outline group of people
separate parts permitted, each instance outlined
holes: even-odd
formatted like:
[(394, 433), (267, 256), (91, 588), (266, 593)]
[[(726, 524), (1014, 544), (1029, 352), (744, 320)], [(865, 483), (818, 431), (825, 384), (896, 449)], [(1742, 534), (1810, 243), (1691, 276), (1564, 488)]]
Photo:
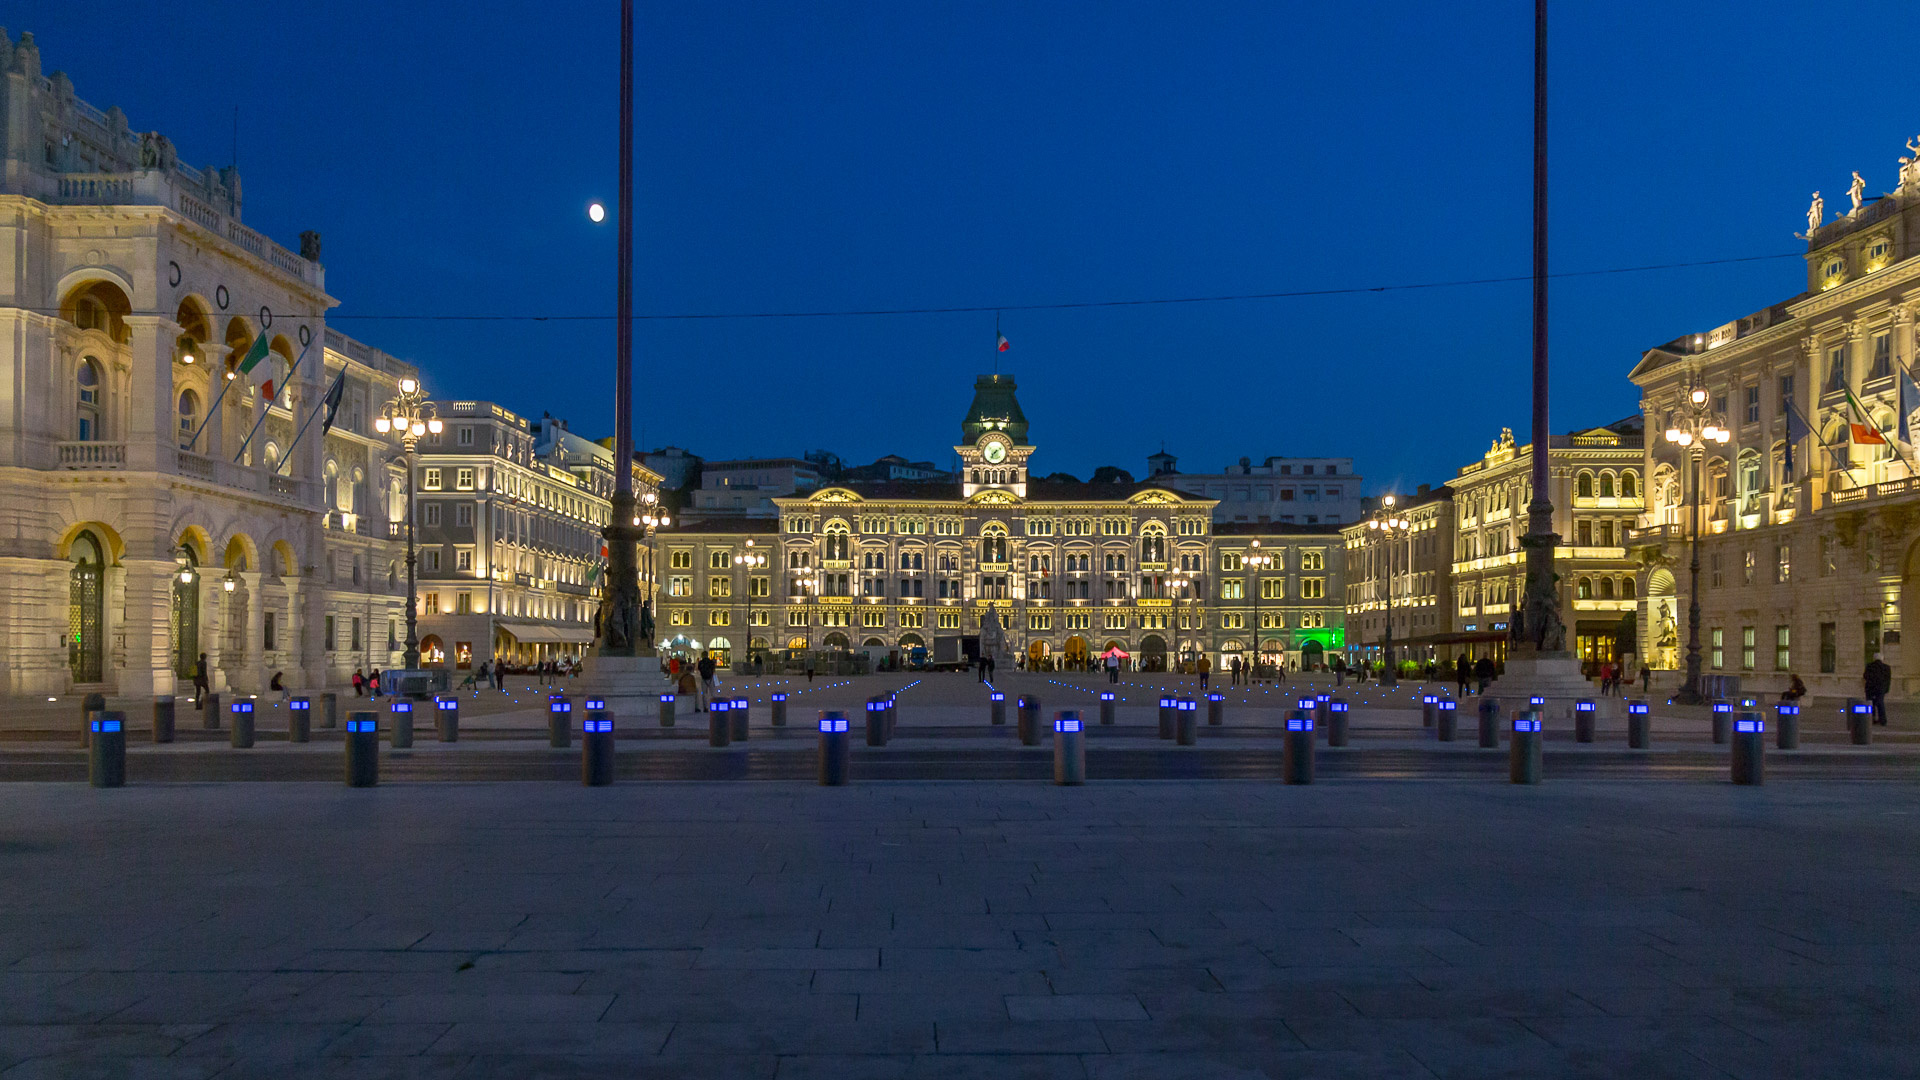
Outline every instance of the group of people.
[[(703, 652), (697, 661), (689, 663), (676, 656), (668, 659), (667, 672), (679, 695), (695, 697), (695, 712), (707, 712), (718, 690), (718, 665), (710, 651)], [(812, 672), (809, 668), (808, 677), (811, 682)]]

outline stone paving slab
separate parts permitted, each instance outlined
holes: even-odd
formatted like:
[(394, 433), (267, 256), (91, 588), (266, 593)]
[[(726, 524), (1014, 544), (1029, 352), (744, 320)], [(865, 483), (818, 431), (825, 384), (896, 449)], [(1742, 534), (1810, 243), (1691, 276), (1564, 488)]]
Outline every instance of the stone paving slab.
[(0, 787), (0, 1077), (1159, 1077), (1896, 1077), (1920, 1075), (1920, 891), (1920, 786), (1807, 782), (1758, 788), (1628, 781), (1570, 781), (1539, 787), (1356, 780), (1304, 789), (1254, 783), (870, 784), (835, 790), (785, 783), (579, 786), (451, 783), (356, 790), (318, 784), (164, 785), (100, 792), (68, 784)]

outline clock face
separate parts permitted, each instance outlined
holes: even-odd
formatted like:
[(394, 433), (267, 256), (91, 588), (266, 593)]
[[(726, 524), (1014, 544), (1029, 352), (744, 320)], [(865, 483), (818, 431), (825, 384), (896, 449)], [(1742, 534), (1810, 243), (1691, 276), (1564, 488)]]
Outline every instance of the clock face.
[(1006, 446), (998, 441), (993, 441), (986, 444), (983, 450), (983, 455), (986, 461), (993, 464), (998, 464), (1006, 458)]

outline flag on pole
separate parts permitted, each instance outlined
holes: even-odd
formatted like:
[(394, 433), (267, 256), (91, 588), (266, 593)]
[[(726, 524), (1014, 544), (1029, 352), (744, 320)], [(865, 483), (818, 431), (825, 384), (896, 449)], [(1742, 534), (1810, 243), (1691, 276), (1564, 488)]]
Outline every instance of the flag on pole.
[(1884, 435), (1850, 389), (1844, 392), (1852, 414), (1850, 426), (1851, 441), (1858, 445), (1888, 445)]
[(1909, 372), (1902, 370), (1899, 375), (1898, 392), (1898, 436), (1919, 456), (1920, 448), (1914, 445), (1916, 429), (1920, 429), (1920, 387)]
[(1010, 345), (1009, 341), (1004, 334), (996, 331), (997, 343), (997, 352), (1005, 352), (1009, 351)]
[(345, 371), (344, 367), (330, 386), (323, 399), (324, 415), (322, 430), (323, 435), (327, 434), (333, 425), (338, 407), (343, 396)]
[(249, 348), (236, 365), (236, 371), (238, 375), (249, 375), (258, 364), (268, 355), (269, 349), (266, 337), (262, 335), (255, 338)]
[(1786, 444), (1784, 462), (1789, 474), (1794, 466), (1794, 458), (1796, 447), (1811, 434), (1811, 427), (1800, 413), (1790, 397), (1786, 402)]

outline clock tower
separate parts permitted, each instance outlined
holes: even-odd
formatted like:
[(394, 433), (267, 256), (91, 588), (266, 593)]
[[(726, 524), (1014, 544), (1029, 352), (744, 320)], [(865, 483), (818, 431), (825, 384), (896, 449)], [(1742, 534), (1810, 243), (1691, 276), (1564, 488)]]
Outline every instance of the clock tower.
[(954, 448), (961, 461), (962, 496), (969, 499), (982, 491), (1003, 491), (1023, 500), (1027, 495), (1028, 459), (1034, 448), (1027, 443), (1028, 424), (1015, 396), (1016, 385), (1012, 375), (979, 375), (973, 400), (962, 425), (963, 443)]

